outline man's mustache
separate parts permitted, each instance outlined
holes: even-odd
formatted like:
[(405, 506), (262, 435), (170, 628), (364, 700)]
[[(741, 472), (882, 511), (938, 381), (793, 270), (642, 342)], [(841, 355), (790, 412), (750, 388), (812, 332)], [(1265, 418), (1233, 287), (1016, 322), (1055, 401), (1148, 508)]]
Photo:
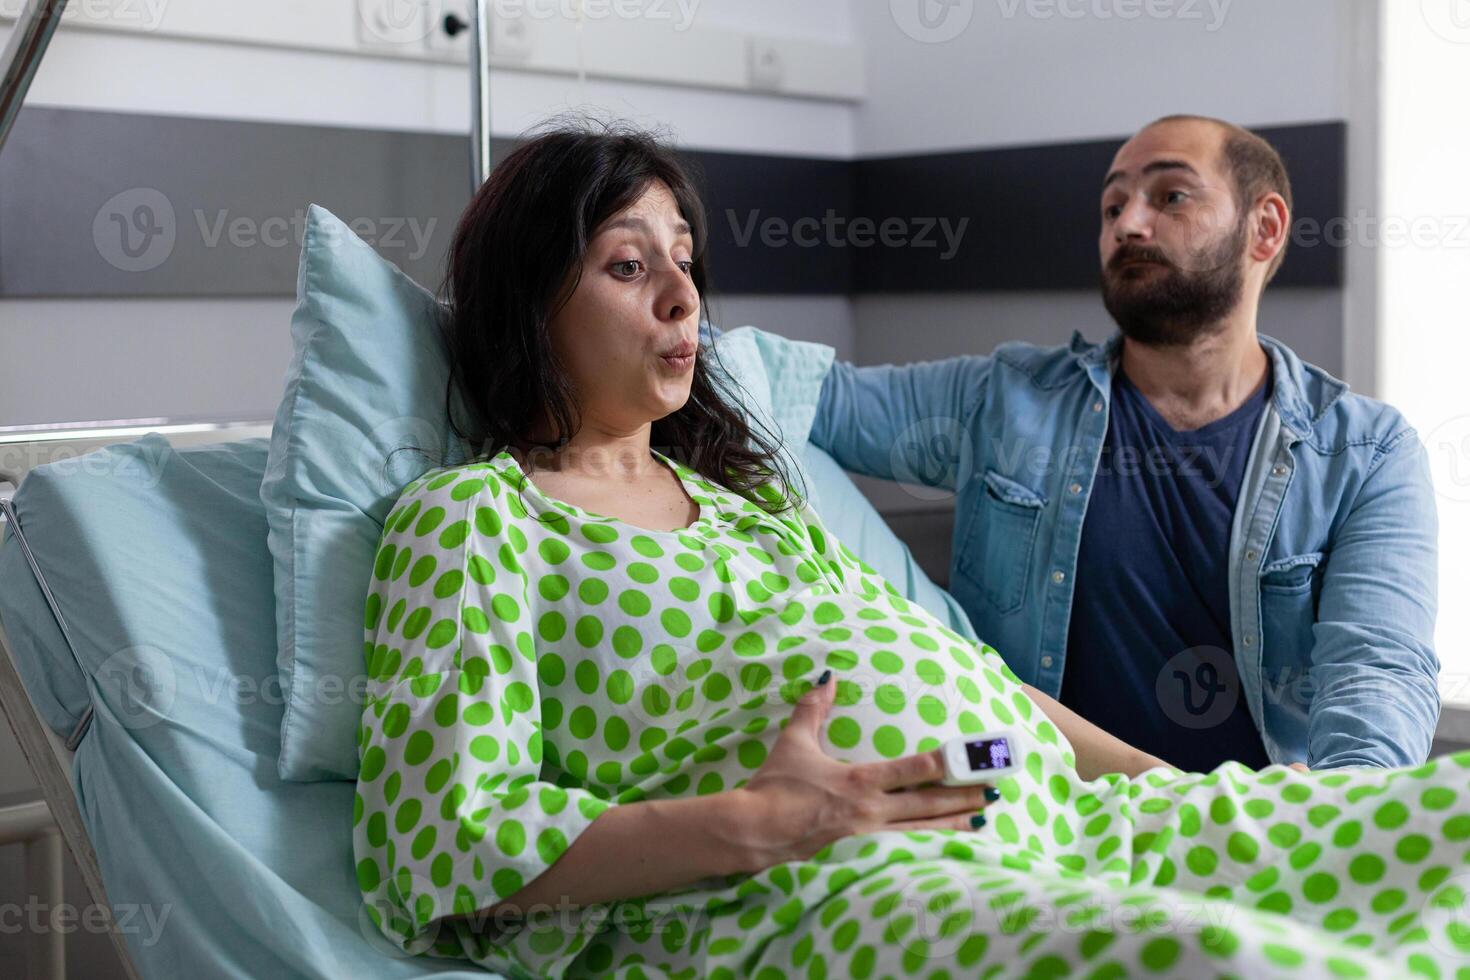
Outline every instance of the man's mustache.
[(1109, 272), (1115, 272), (1122, 268), (1125, 264), (1136, 261), (1146, 261), (1156, 263), (1171, 269), (1175, 267), (1163, 252), (1155, 247), (1133, 245), (1120, 247), (1109, 260), (1107, 268)]

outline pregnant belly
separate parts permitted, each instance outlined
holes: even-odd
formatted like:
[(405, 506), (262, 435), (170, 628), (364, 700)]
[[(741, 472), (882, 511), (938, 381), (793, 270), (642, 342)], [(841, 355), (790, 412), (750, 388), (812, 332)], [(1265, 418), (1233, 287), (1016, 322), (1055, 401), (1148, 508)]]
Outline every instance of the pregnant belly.
[[(682, 795), (739, 786), (760, 767), (799, 697), (826, 669), (832, 670), (837, 693), (822, 732), (821, 745), (830, 756), (848, 763), (874, 762), (932, 749), (955, 736), (1006, 727), (1035, 744), (1058, 741), (1058, 735), (994, 651), (963, 638), (917, 607), (895, 609), (886, 595), (871, 600), (849, 594), (808, 595), (782, 612), (702, 636), (702, 645), (670, 650), (625, 665), (632, 675), (631, 696), (619, 711), (631, 729), (627, 752), (643, 751), (621, 774), (648, 796)], [(598, 752), (576, 767), (595, 775)]]

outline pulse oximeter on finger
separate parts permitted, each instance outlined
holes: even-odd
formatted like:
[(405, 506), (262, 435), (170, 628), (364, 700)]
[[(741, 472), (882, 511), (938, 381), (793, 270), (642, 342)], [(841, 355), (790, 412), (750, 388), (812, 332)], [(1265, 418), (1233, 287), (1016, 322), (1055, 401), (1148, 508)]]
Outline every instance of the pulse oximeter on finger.
[(942, 783), (948, 785), (963, 785), (981, 783), (992, 784), (998, 779), (1015, 774), (1020, 770), (1021, 741), (1013, 730), (998, 730), (989, 732), (959, 736), (945, 743), (942, 753), (944, 761), (945, 773)]

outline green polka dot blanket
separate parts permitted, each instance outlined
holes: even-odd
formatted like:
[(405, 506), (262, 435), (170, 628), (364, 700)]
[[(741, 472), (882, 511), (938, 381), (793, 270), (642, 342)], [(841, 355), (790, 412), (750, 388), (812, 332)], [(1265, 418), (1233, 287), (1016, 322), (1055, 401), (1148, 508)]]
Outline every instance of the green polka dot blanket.
[[(992, 648), (965, 640), (900, 593), (832, 536), (806, 505), (774, 515), (667, 458), (701, 513), (682, 531), (650, 532), (543, 496), (505, 452), (485, 462), (431, 471), (406, 487), (386, 523), (365, 608), (369, 694), (359, 730), (361, 767), (352, 822), (356, 868), (370, 934), (391, 954), (461, 957), (511, 976), (730, 977), (1237, 976), (1470, 977), (1470, 919), (1461, 911), (1470, 882), (1470, 753), (1440, 758), (1415, 769), (1302, 773), (1275, 765), (1257, 773), (1231, 762), (1206, 775), (1159, 767), (1134, 780), (1115, 774), (1086, 782), (1076, 773), (1074, 752)], [(829, 668), (838, 684), (822, 744), (837, 759), (864, 763), (933, 748), (951, 736), (1010, 725), (1029, 742), (1022, 773), (997, 781), (1001, 794), (980, 830), (850, 835), (805, 860), (630, 901), (551, 910), (494, 933), (448, 917), (487, 909), (547, 869), (603, 810), (626, 802), (720, 792), (741, 786), (763, 762), (794, 703)]]

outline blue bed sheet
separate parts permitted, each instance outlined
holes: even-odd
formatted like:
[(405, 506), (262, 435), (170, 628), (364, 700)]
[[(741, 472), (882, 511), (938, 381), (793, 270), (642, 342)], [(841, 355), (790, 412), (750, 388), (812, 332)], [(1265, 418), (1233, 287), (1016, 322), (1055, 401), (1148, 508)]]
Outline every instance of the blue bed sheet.
[(282, 705), (276, 674), (271, 560), (258, 490), (268, 451), (266, 439), (175, 451), (160, 435), (139, 440), (31, 472), (14, 499), (20, 522), (71, 631), (86, 677), (75, 663), (10, 535), (0, 545), (0, 614), (29, 692), (57, 733), (68, 734), (90, 698), (95, 712), (74, 759), (73, 783), (112, 904), (137, 968), (146, 977), (284, 978), (401, 977), (481, 978), (488, 974), (454, 959), (405, 957), (386, 944), (360, 909), (351, 853), (353, 782), (286, 783), (276, 775)]

